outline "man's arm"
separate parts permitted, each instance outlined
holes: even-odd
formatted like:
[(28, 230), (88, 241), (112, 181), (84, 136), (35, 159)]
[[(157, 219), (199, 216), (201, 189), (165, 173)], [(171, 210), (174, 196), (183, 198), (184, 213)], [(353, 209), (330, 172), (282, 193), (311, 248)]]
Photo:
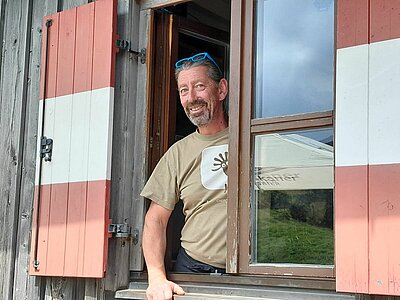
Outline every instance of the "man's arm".
[(144, 255), (147, 267), (149, 286), (146, 292), (148, 299), (172, 299), (172, 294), (184, 294), (183, 290), (179, 285), (167, 280), (164, 262), (166, 247), (166, 228), (172, 211), (168, 210), (152, 201), (150, 207), (146, 215), (143, 233), (143, 240), (142, 242)]

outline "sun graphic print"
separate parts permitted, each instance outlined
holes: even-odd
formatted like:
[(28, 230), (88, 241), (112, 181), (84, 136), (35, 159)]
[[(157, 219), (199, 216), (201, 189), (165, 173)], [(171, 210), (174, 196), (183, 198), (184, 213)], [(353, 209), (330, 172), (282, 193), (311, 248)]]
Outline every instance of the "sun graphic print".
[(228, 163), (228, 153), (227, 151), (223, 153), (219, 153), (219, 156), (214, 158), (214, 162), (215, 161), (213, 165), (217, 168), (211, 170), (214, 171), (214, 172), (220, 170), (218, 169), (222, 169), (225, 174), (226, 175), (227, 175)]
[(201, 181), (203, 186), (207, 189), (212, 190), (225, 189), (227, 184), (228, 153), (228, 144), (223, 144), (225, 145), (214, 146), (206, 148), (202, 151), (201, 172)]

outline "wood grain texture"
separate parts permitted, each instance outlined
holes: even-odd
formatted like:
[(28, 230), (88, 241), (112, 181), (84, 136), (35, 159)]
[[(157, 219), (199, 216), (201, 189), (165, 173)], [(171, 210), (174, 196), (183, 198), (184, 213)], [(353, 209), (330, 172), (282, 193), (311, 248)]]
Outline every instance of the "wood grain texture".
[[(5, 9), (7, 1), (8, 0), (1, 0), (0, 3), (0, 41), (3, 41), (4, 27), (5, 13)], [(2, 54), (3, 44), (4, 43), (0, 43), (0, 54)], [(0, 55), (0, 66), (2, 66), (2, 55)], [(0, 104), (1, 102), (1, 97), (0, 99)]]
[(140, 9), (143, 10), (151, 9), (169, 6), (171, 5), (175, 5), (183, 3), (190, 1), (191, 0), (149, 0), (145, 1), (141, 1), (141, 5)]
[(0, 251), (0, 269), (8, 272), (0, 272), (0, 299), (13, 299), (13, 291), (15, 271), (15, 261), (16, 257), (20, 203), (21, 180), (22, 174), (26, 105), (28, 66), (27, 62), (29, 55), (31, 16), (29, 13), (32, 6), (32, 1), (8, 1), (7, 3), (2, 2), (1, 10), (4, 18), (2, 22), (3, 30), (3, 42), (0, 81), (0, 161), (0, 229), (2, 233), (0, 237), (0, 243), (2, 251)]
[[(137, 98), (142, 100), (137, 102), (135, 107), (136, 115), (135, 125), (136, 139), (141, 142), (135, 143), (134, 156), (133, 185), (133, 204), (131, 214), (133, 218), (134, 228), (138, 230), (139, 234), (139, 240), (137, 244), (131, 244), (130, 270), (143, 270), (144, 262), (141, 247), (141, 234), (143, 230), (144, 217), (146, 209), (146, 204), (140, 193), (144, 185), (147, 178), (148, 139), (148, 113), (147, 113), (149, 89), (149, 76), (147, 70), (147, 64), (138, 64), (138, 79), (136, 87), (137, 93)], [(148, 34), (152, 21), (151, 14), (151, 10), (140, 11), (139, 40), (138, 49), (147, 48), (151, 52)], [(149, 53), (147, 59), (149, 59)]]
[(34, 184), (33, 179), (35, 175), (36, 151), (38, 104), (40, 85), (39, 81), (40, 75), (41, 57), (42, 35), (43, 16), (53, 13), (57, 10), (57, 1), (51, 0), (34, 0), (32, 5), (31, 14), (31, 32), (30, 45), (29, 67), (28, 77), (26, 82), (27, 86), (25, 121), (25, 130), (22, 134), (24, 135), (24, 139), (21, 184), (18, 225), (17, 243), (15, 263), (14, 289), (13, 299), (37, 299), (44, 293), (45, 283), (45, 279), (28, 276), (30, 253), (30, 246), (33, 198)]
[[(228, 213), (227, 232), (227, 273), (238, 273), (238, 251), (239, 233), (238, 214), (240, 205), (239, 196), (240, 169), (239, 156), (239, 147), (240, 127), (239, 122), (231, 122), (229, 129), (229, 134), (230, 138), (229, 142), (230, 166), (228, 181), (228, 188), (229, 200), (227, 206)], [(238, 88), (229, 89), (229, 97), (230, 101), (229, 110), (229, 117), (235, 120), (240, 120), (240, 112), (241, 86), (240, 82), (242, 73), (241, 62), (241, 47), (243, 35), (242, 34), (242, 22), (232, 22), (230, 59), (231, 64), (230, 85)], [(242, 11), (243, 2), (239, 0), (232, 0), (232, 10), (234, 19), (239, 19)]]
[[(117, 55), (116, 66), (116, 76), (114, 114), (112, 171), (110, 217), (113, 223), (127, 223), (133, 227), (132, 203), (133, 193), (132, 185), (133, 177), (135, 149), (137, 143), (141, 143), (140, 139), (135, 141), (136, 101), (136, 93), (137, 71), (138, 62), (130, 53), (120, 50)], [(119, 288), (127, 285), (129, 281), (129, 269), (128, 265), (130, 252), (130, 239), (120, 238), (110, 238), (109, 243), (108, 269), (104, 283), (104, 289), (110, 291), (114, 291)], [(138, 24), (139, 12), (137, 3), (134, 1), (123, 0), (118, 2), (117, 11), (118, 15), (117, 24), (117, 31), (120, 38), (129, 40), (133, 43), (131, 47), (135, 50), (137, 49), (138, 34)]]

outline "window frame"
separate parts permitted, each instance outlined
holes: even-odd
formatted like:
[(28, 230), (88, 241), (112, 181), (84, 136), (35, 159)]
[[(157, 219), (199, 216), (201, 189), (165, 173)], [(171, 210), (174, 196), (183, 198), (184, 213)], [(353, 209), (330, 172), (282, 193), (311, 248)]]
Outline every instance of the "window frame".
[[(265, 264), (251, 264), (251, 246), (250, 242), (251, 224), (251, 188), (252, 140), (254, 135), (305, 129), (325, 128), (330, 127), (334, 129), (334, 109), (329, 111), (306, 113), (287, 116), (258, 119), (253, 118), (253, 108), (254, 92), (253, 88), (254, 76), (255, 25), (256, 1), (232, 0), (232, 20), (240, 20), (240, 22), (232, 22), (231, 29), (230, 83), (231, 87), (229, 97), (230, 101), (229, 114), (230, 118), (229, 131), (230, 136), (229, 147), (228, 208), (227, 255), (227, 273), (275, 275), (280, 276), (296, 276), (314, 278), (335, 278), (335, 267), (323, 265), (282, 264), (271, 263)], [(335, 65), (335, 56), (332, 64)], [(333, 85), (335, 92), (335, 79)], [(333, 92), (333, 100), (335, 96)]]

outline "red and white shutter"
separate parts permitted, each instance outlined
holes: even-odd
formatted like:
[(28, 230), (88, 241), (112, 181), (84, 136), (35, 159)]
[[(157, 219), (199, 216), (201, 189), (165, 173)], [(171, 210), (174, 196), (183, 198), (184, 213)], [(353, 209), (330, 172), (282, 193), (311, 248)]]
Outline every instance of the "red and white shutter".
[(337, 67), (336, 82), (335, 191), (336, 282), (338, 291), (377, 294), (400, 295), (400, 131), (400, 1), (378, 0), (338, 0), (337, 19)]
[[(51, 20), (52, 24), (47, 31), (44, 24), (43, 31), (41, 94), (39, 113), (38, 140), (38, 149), (35, 185), (35, 196), (30, 275), (88, 277), (99, 278), (104, 277), (107, 261), (111, 163), (112, 139), (115, 76), (116, 34), (116, 0), (99, 0), (88, 4), (45, 17), (44, 22)], [(40, 142), (42, 135), (53, 140), (51, 161), (46, 161), (40, 157)]]

